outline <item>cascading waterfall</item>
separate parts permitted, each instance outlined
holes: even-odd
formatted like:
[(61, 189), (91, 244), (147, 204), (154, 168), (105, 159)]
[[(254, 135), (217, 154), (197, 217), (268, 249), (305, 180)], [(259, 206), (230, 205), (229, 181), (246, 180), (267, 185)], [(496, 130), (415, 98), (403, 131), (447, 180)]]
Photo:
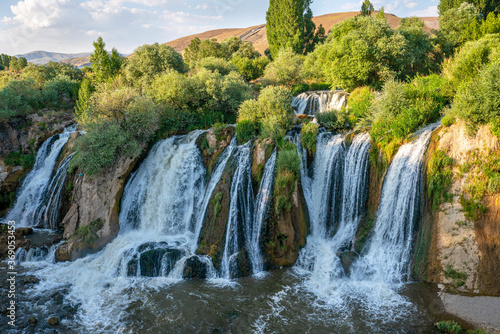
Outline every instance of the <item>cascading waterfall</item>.
[(251, 141), (238, 147), (236, 154), (237, 166), (232, 181), (230, 193), (230, 203), (224, 248), (221, 266), (221, 277), (227, 279), (234, 277), (236, 273), (237, 257), (239, 253), (243, 248), (247, 241), (251, 240), (252, 230), (253, 208), (253, 195), (251, 175), (251, 166), (252, 162), (251, 155)]
[(38, 210), (37, 212), (35, 221), (40, 222), (38, 226), (54, 230), (57, 229), (57, 225), (59, 217), (59, 212), (61, 204), (61, 200), (62, 190), (67, 178), (69, 164), (74, 154), (73, 152), (63, 160), (51, 180), (48, 189), (48, 195), (46, 198), (46, 203), (40, 208), (45, 210)]
[(60, 202), (60, 192), (66, 176), (68, 159), (65, 160), (65, 167), (62, 163), (54, 177), (53, 171), (60, 153), (63, 147), (69, 139), (70, 135), (76, 131), (76, 126), (70, 126), (61, 133), (53, 136), (46, 140), (39, 148), (33, 169), (29, 172), (17, 194), (17, 196), (14, 206), (5, 219), (5, 221), (15, 221), (17, 227), (38, 226), (46, 228), (54, 228), (57, 223), (57, 208)]
[[(195, 240), (199, 240), (199, 238), (205, 219), (207, 208), (210, 201), (211, 196), (223, 173), (227, 163), (230, 158), (237, 147), (236, 135), (234, 136), (231, 141), (229, 146), (225, 148), (220, 157), (218, 161), (214, 167), (211, 177), (206, 189), (202, 204), (201, 209), (198, 215), (195, 230)], [(198, 242), (193, 243), (192, 252), (194, 253), (198, 246)]]
[(313, 116), (320, 113), (336, 110), (339, 111), (346, 103), (346, 98), (347, 94), (341, 90), (337, 90), (333, 91), (313, 91), (301, 93), (292, 100), (292, 107), (294, 110), (295, 114), (301, 114)]
[(432, 124), (425, 128), (415, 140), (400, 147), (387, 172), (382, 191), (379, 207), (377, 212), (373, 230), (360, 259), (353, 264), (352, 277), (356, 280), (366, 280), (382, 282), (389, 284), (400, 284), (409, 278), (409, 265), (413, 236), (413, 232), (419, 209), (419, 201), (421, 189), (421, 174), (423, 158), (433, 131), (437, 125)]
[(260, 246), (260, 238), (262, 227), (270, 206), (273, 188), (274, 176), (277, 154), (276, 148), (268, 160), (265, 165), (261, 182), (255, 203), (254, 220), (249, 249), (249, 255), (252, 265), (252, 270), (255, 275), (259, 275), (263, 269), (263, 261)]

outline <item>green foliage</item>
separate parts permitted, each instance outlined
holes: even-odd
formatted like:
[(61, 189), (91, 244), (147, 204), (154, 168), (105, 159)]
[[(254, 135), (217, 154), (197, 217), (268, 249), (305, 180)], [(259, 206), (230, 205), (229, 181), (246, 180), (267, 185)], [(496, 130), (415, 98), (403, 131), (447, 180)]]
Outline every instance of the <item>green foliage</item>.
[(244, 76), (247, 81), (251, 81), (260, 78), (264, 73), (265, 68), (270, 62), (268, 58), (264, 57), (257, 57), (252, 59), (244, 57), (237, 55), (233, 55), (231, 61), (237, 68), (239, 73)]
[[(245, 143), (250, 140), (254, 139), (257, 135), (259, 131), (259, 128), (258, 123), (252, 120), (248, 119), (243, 119), (239, 121), (238, 121), (235, 128), (238, 142), (241, 143)], [(252, 100), (247, 100), (250, 101)]]
[(210, 202), (212, 203), (213, 207), (213, 211), (212, 230), (213, 231), (215, 227), (216, 220), (218, 216), (221, 211), (222, 207), (222, 200), (223, 194), (222, 192), (218, 192), (211, 200)]
[(5, 158), (4, 163), (7, 165), (17, 166), (21, 166), (25, 169), (27, 169), (31, 168), (34, 164), (36, 159), (36, 154), (33, 153), (29, 154), (23, 154), (21, 150), (17, 152), (12, 152), (8, 154)]
[(316, 82), (310, 84), (304, 83), (295, 84), (292, 88), (292, 95), (296, 96), (302, 93), (307, 91), (322, 90), (329, 90), (330, 86), (328, 83)]
[(146, 44), (135, 49), (133, 55), (131, 56), (125, 69), (126, 77), (135, 85), (144, 89), (158, 76), (169, 70), (174, 70), (180, 73), (186, 72), (186, 68), (182, 56), (171, 47), (167, 45), (155, 43), (153, 44)]
[(293, 52), (292, 49), (283, 49), (275, 55), (275, 60), (267, 66), (264, 72), (264, 80), (270, 84), (279, 85), (292, 86), (296, 84), (301, 80), (303, 64), (301, 57)]
[(331, 131), (344, 129), (348, 120), (346, 109), (343, 107), (340, 111), (336, 110), (320, 113), (316, 115), (317, 121)]
[(368, 0), (364, 0), (364, 1), (361, 7), (360, 15), (365, 16), (371, 16), (374, 10), (374, 8), (370, 1)]
[(403, 80), (413, 76), (417, 73), (426, 74), (437, 65), (433, 60), (433, 47), (429, 34), (418, 25), (402, 26), (395, 30), (391, 29), (387, 21), (373, 18), (369, 16), (358, 16), (343, 21), (337, 25), (333, 26), (325, 44), (317, 47), (313, 55), (308, 59), (306, 68), (311, 69), (316, 77), (324, 78), (331, 84), (332, 88), (343, 88), (349, 91), (362, 86), (369, 86), (375, 89), (380, 89), (384, 81), (391, 76)]
[(488, 16), (491, 13), (500, 13), (500, 5), (498, 1), (492, 0), (469, 0), (465, 1), (461, 0), (441, 0), (438, 6), (438, 9), (440, 16), (447, 12), (447, 11), (451, 9), (460, 7), (464, 3), (468, 3), (473, 5), (478, 8), (481, 13), (484, 17)]
[(373, 94), (368, 87), (361, 87), (352, 91), (348, 99), (348, 104), (347, 106), (349, 123), (351, 127), (356, 125), (360, 119), (363, 119), (369, 116), (369, 110), (372, 104)]
[(52, 80), (45, 82), (45, 83), (42, 89), (43, 98), (45, 105), (49, 105), (59, 107), (69, 107), (76, 98), (79, 88), (79, 83), (67, 76), (63, 75), (59, 75)]
[(245, 119), (253, 122), (259, 125), (262, 137), (277, 139), (284, 136), (291, 123), (293, 117), (290, 105), (293, 98), (289, 90), (283, 87), (270, 86), (263, 89), (260, 94), (258, 100), (253, 100), (245, 101), (241, 106), (238, 112), (238, 121)]
[(93, 81), (97, 83), (101, 83), (111, 79), (118, 74), (121, 68), (122, 61), (116, 49), (113, 48), (111, 55), (106, 51), (104, 42), (102, 37), (98, 37), (97, 41), (93, 41), (94, 51), (90, 57), (91, 66), (92, 72), (92, 77)]
[(304, 148), (313, 156), (316, 150), (316, 140), (318, 133), (319, 129), (319, 125), (310, 123), (307, 123), (302, 125), (301, 134), (301, 141)]
[(296, 53), (301, 54), (304, 49), (304, 12), (309, 6), (310, 0), (271, 0), (266, 16), (267, 38), (269, 44), (269, 48), (273, 58), (276, 58), (281, 49), (289, 49)]
[(39, 106), (42, 99), (42, 96), (37, 86), (36, 82), (32, 79), (24, 79), (20, 80), (13, 80), (8, 83), (7, 86), (0, 90), (0, 115), (2, 115), (4, 120), (10, 117), (20, 116), (20, 115), (29, 113)]
[(437, 329), (445, 333), (456, 334), (460, 333), (462, 330), (461, 326), (456, 323), (456, 322), (450, 320), (448, 321), (441, 321), (436, 324)]
[[(241, 104), (252, 96), (252, 91), (250, 87), (237, 72), (232, 71), (227, 75), (223, 75), (217, 71), (213, 72), (202, 68), (195, 74), (189, 77), (171, 70), (157, 77), (151, 86), (149, 94), (157, 101), (162, 104), (166, 114), (162, 115), (162, 123), (169, 122), (173, 111), (179, 113), (173, 118), (178, 118), (181, 123), (184, 118), (193, 126), (206, 128), (217, 122), (226, 123), (235, 123), (236, 113)], [(179, 129), (183, 129), (179, 123)]]
[(223, 58), (228, 58), (228, 53), (222, 44), (218, 43), (216, 39), (207, 39), (202, 41), (197, 37), (193, 39), (185, 50), (184, 54), (184, 58), (189, 65), (194, 64), (201, 59), (208, 57)]
[(81, 82), (80, 87), (78, 93), (78, 98), (75, 105), (75, 111), (77, 115), (85, 113), (89, 106), (89, 101), (92, 94), (95, 90), (95, 88), (92, 84), (91, 80), (90, 80), (86, 78)]
[(274, 190), (275, 210), (276, 215), (280, 214), (283, 210), (288, 212), (291, 208), (291, 196), (294, 190), (293, 184), (300, 179), (300, 158), (294, 145), (290, 145), (293, 147), (279, 150), (276, 163), (276, 173)]
[(195, 72), (197, 72), (201, 69), (206, 69), (213, 72), (217, 71), (224, 76), (228, 74), (233, 71), (238, 71), (238, 68), (232, 63), (224, 59), (220, 58), (210, 57), (206, 57), (197, 62), (195, 66)]
[(79, 137), (76, 145), (77, 153), (70, 163), (74, 166), (80, 166), (88, 175), (96, 175), (104, 169), (110, 167), (121, 156), (135, 157), (139, 155), (144, 144), (150, 140), (158, 127), (158, 109), (155, 103), (150, 99), (141, 95), (135, 90), (129, 87), (117, 87), (113, 89), (109, 89), (108, 85), (104, 85), (92, 96), (89, 108), (82, 113), (77, 115), (77, 120), (86, 132), (86, 135)]
[(39, 87), (43, 87), (45, 83), (54, 79), (59, 76), (60, 77), (62, 76), (67, 77), (71, 80), (76, 81), (81, 81), (83, 77), (83, 72), (80, 70), (69, 64), (60, 63), (51, 61), (44, 65), (37, 65), (29, 63), (27, 67), (23, 69), (21, 76), (23, 78), (30, 78), (34, 79)]
[(488, 65), (480, 71), (478, 77), (467, 82), (460, 86), (458, 90), (453, 103), (451, 112), (465, 120), (470, 130), (474, 131), (481, 125), (490, 123), (495, 127), (500, 117), (500, 62)]
[[(457, 287), (463, 286), (465, 283), (466, 278), (467, 280), (467, 276), (465, 273), (459, 272), (452, 268), (451, 265), (447, 265), (446, 269), (444, 271), (445, 277), (453, 279), (454, 283)], [(460, 331), (461, 330), (457, 331), (460, 332)]]
[(446, 42), (442, 42), (446, 55), (453, 55), (453, 49), (464, 44), (465, 42), (476, 39), (481, 20), (481, 15), (474, 5), (467, 3), (463, 3), (459, 6), (442, 12), (439, 17), (440, 33)]
[(385, 145), (393, 141), (402, 141), (420, 127), (437, 120), (443, 107), (447, 100), (440, 92), (433, 89), (426, 83), (436, 81), (439, 88), (439, 81), (435, 78), (426, 79), (417, 77), (412, 83), (405, 84), (390, 80), (385, 84), (381, 95), (373, 101), (372, 108), (374, 119), (372, 126), (371, 136), (374, 142)]
[(98, 237), (96, 233), (98, 231), (103, 227), (103, 223), (100, 217), (98, 219), (91, 222), (90, 225), (80, 225), (75, 232), (75, 236), (79, 238), (84, 244), (89, 245), (93, 244), (97, 239)]
[(432, 207), (434, 211), (438, 210), (440, 203), (452, 201), (453, 195), (447, 192), (452, 183), (452, 167), (454, 164), (454, 160), (446, 155), (443, 151), (437, 149), (428, 164), (427, 175), (427, 181), (428, 195), (429, 199), (432, 199)]

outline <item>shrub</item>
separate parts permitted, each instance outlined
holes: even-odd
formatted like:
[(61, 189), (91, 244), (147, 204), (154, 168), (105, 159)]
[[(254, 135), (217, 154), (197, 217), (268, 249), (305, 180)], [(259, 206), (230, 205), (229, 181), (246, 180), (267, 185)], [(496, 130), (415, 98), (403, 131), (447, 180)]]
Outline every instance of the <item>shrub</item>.
[(457, 116), (465, 120), (470, 130), (474, 131), (479, 126), (483, 124), (492, 123), (494, 130), (500, 116), (500, 63), (494, 63), (481, 70), (478, 78), (472, 80), (461, 86), (458, 90), (453, 103), (451, 112), (455, 113)]
[(276, 164), (276, 173), (274, 190), (275, 206), (275, 212), (277, 216), (283, 211), (281, 210), (289, 211), (292, 205), (291, 202), (292, 194), (294, 190), (293, 184), (300, 179), (300, 165), (301, 163), (300, 158), (294, 146), (291, 148), (281, 149), (278, 153)]
[(132, 83), (137, 84), (141, 87), (144, 88), (151, 83), (156, 76), (170, 69), (183, 73), (187, 70), (183, 60), (182, 56), (171, 47), (164, 44), (155, 43), (150, 45), (146, 44), (135, 49), (133, 54), (129, 59), (127, 66), (125, 68), (125, 72), (127, 77)]
[(20, 151), (18, 152), (12, 152), (6, 156), (5, 160), (4, 161), (6, 165), (19, 165), (23, 167), (24, 169), (28, 169), (32, 167), (34, 164), (36, 159), (36, 155), (34, 154), (24, 154)]
[(350, 127), (356, 125), (360, 119), (367, 117), (372, 101), (373, 95), (371, 91), (368, 87), (361, 87), (352, 91), (348, 99), (348, 103), (347, 108)]
[(64, 107), (68, 107), (75, 101), (78, 91), (79, 84), (75, 80), (71, 80), (68, 76), (60, 75), (45, 83), (42, 90), (43, 99), (45, 104)]
[(443, 332), (452, 334), (459, 333), (463, 330), (462, 329), (456, 322), (450, 320), (448, 321), (441, 321), (436, 324), (437, 329)]
[(135, 157), (139, 155), (145, 143), (149, 141), (158, 128), (158, 117), (156, 104), (150, 99), (141, 95), (135, 90), (129, 87), (120, 87), (113, 90), (104, 85), (92, 96), (89, 108), (83, 113), (78, 115), (77, 119), (87, 133), (83, 136), (79, 137), (76, 145), (77, 153), (71, 162), (72, 166), (80, 166), (88, 175), (96, 175), (104, 169), (110, 167), (121, 156)]
[(241, 144), (253, 139), (256, 137), (259, 130), (258, 128), (258, 124), (256, 122), (249, 119), (243, 119), (239, 121), (238, 121), (236, 125), (236, 133), (238, 142)]
[(30, 79), (12, 80), (0, 91), (0, 108), (3, 112), (4, 116), (15, 116), (30, 112), (41, 105), (42, 100), (42, 96), (38, 88), (36, 83), (33, 79), (29, 78)]
[(231, 61), (237, 68), (240, 74), (245, 77), (246, 81), (251, 81), (260, 78), (264, 73), (266, 67), (270, 62), (268, 58), (264, 57), (259, 57), (251, 59), (250, 58), (242, 57), (238, 55), (234, 55), (231, 59)]
[(464, 2), (459, 7), (448, 9), (444, 13), (440, 13), (439, 20), (440, 28), (440, 32), (445, 40), (444, 45), (445, 52), (449, 55), (453, 55), (453, 49), (465, 43), (476, 38), (475, 34), (479, 27), (481, 19), (481, 15), (475, 6), (472, 4)]
[(217, 71), (223, 76), (227, 75), (232, 71), (238, 71), (238, 68), (232, 63), (224, 59), (220, 58), (211, 57), (207, 57), (200, 60), (196, 63), (195, 68), (195, 72), (197, 72), (203, 68), (213, 72)]
[(298, 83), (301, 79), (303, 65), (301, 57), (293, 52), (291, 49), (283, 49), (278, 54), (275, 60), (267, 66), (264, 72), (264, 79), (267, 83), (275, 85), (281, 85), (292, 86)]
[(316, 115), (318, 122), (325, 126), (329, 130), (334, 131), (332, 130), (336, 130), (345, 129), (346, 125), (348, 119), (346, 109), (343, 107), (340, 111), (336, 110), (320, 113)]
[(316, 140), (319, 128), (319, 125), (310, 123), (306, 123), (308, 124), (303, 124), (301, 131), (301, 141), (304, 148), (313, 156), (315, 152), (316, 148)]

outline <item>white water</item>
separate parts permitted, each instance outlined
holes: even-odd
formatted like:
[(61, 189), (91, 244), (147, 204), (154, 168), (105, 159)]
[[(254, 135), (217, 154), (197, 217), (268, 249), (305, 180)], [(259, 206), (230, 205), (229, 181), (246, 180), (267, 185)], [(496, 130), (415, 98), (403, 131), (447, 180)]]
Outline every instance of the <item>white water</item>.
[(34, 166), (24, 180), (18, 192), (14, 206), (7, 215), (4, 221), (16, 221), (16, 227), (38, 226), (41, 216), (40, 212), (44, 213), (47, 197), (51, 191), (49, 188), (53, 174), (54, 168), (62, 148), (66, 143), (72, 133), (76, 131), (76, 126), (72, 126), (65, 129), (63, 133), (54, 135), (45, 141), (39, 148)]
[(251, 166), (252, 162), (251, 151), (251, 141), (238, 147), (236, 155), (237, 166), (232, 179), (230, 194), (230, 204), (225, 237), (224, 250), (221, 265), (221, 277), (225, 279), (230, 279), (236, 274), (235, 267), (238, 254), (242, 249), (246, 241), (251, 239), (252, 230), (253, 208), (253, 195), (251, 175)]
[(295, 114), (301, 114), (313, 116), (317, 114), (336, 110), (339, 111), (346, 105), (346, 93), (340, 90), (334, 91), (313, 91), (301, 93), (292, 100), (292, 107), (294, 110)]
[(264, 169), (263, 175), (255, 203), (254, 214), (254, 220), (249, 248), (249, 255), (252, 265), (252, 270), (254, 275), (260, 275), (263, 270), (263, 263), (262, 254), (260, 248), (260, 239), (263, 223), (268, 213), (272, 195), (274, 179), (274, 176), (277, 154), (276, 148), (273, 153), (266, 163)]
[(419, 201), (421, 186), (421, 176), (423, 157), (432, 133), (433, 127), (423, 132), (417, 139), (400, 147), (387, 172), (383, 187), (379, 206), (371, 235), (366, 245), (361, 258), (354, 264), (352, 272), (353, 279), (383, 282), (390, 284), (399, 284), (409, 279), (410, 270), (409, 265), (413, 236), (413, 232), (419, 209)]

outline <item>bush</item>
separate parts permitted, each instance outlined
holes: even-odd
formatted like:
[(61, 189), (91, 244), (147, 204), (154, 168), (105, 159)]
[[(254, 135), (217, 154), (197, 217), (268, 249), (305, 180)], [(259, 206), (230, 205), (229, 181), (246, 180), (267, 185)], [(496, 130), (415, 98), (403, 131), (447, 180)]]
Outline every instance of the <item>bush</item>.
[(52, 106), (69, 107), (74, 102), (78, 93), (79, 84), (76, 81), (72, 80), (67, 76), (60, 75), (45, 83), (42, 90), (43, 99), (45, 104), (54, 105)]
[(472, 4), (464, 2), (458, 7), (447, 10), (439, 15), (440, 32), (444, 40), (443, 47), (447, 55), (452, 55), (454, 48), (462, 45), (466, 42), (476, 38), (476, 32), (479, 32), (479, 27), (481, 20), (481, 15), (475, 6)]
[(293, 117), (291, 110), (291, 106), (292, 96), (289, 90), (283, 87), (270, 86), (263, 89), (260, 94), (258, 100), (250, 100), (242, 104), (238, 112), (238, 121), (245, 119), (258, 123), (263, 137), (277, 139), (284, 136), (292, 121)]
[(24, 154), (20, 151), (18, 152), (12, 152), (6, 156), (5, 160), (4, 161), (6, 165), (19, 166), (19, 165), (23, 167), (24, 169), (28, 169), (31, 168), (34, 164), (36, 159), (36, 155), (34, 154)]
[(249, 119), (243, 119), (239, 121), (238, 121), (236, 125), (236, 133), (238, 142), (241, 144), (253, 139), (257, 136), (259, 130), (258, 127), (258, 123)]
[(346, 109), (343, 107), (340, 111), (336, 110), (320, 113), (316, 115), (317, 121), (331, 131), (343, 129), (347, 126), (346, 125), (348, 119)]
[(232, 63), (226, 60), (219, 58), (212, 57), (208, 57), (200, 60), (196, 63), (195, 68), (195, 72), (197, 72), (203, 68), (213, 72), (217, 71), (223, 76), (227, 75), (232, 71), (238, 71), (238, 68)]
[(264, 57), (259, 57), (251, 59), (237, 55), (234, 55), (231, 59), (231, 61), (237, 68), (240, 74), (245, 77), (246, 81), (252, 81), (261, 77), (264, 73), (266, 67), (270, 62), (268, 58)]
[(361, 87), (352, 91), (348, 99), (347, 109), (348, 113), (349, 123), (351, 127), (356, 125), (360, 119), (365, 118), (368, 116), (372, 101), (373, 95), (371, 91), (368, 87)]
[(133, 54), (129, 59), (127, 66), (125, 68), (126, 77), (134, 84), (138, 84), (140, 87), (144, 88), (150, 84), (156, 76), (161, 74), (170, 69), (174, 70), (180, 73), (186, 72), (186, 68), (182, 56), (171, 47), (164, 44), (155, 43), (150, 45), (146, 44), (135, 49)]
[(275, 206), (275, 212), (277, 216), (283, 211), (281, 210), (289, 211), (292, 205), (291, 202), (292, 194), (294, 190), (293, 184), (300, 179), (300, 167), (301, 163), (300, 158), (294, 146), (293, 147), (280, 150), (278, 153), (276, 165), (276, 173), (274, 190)]
[(301, 79), (303, 65), (301, 57), (293, 52), (291, 49), (283, 49), (278, 54), (275, 60), (267, 66), (264, 72), (264, 79), (267, 83), (275, 85), (281, 85), (292, 86), (298, 83)]
[(485, 124), (490, 123), (495, 127), (500, 116), (500, 63), (493, 63), (485, 68), (479, 73), (479, 77), (468, 82), (460, 87), (457, 93), (452, 107), (452, 111), (461, 118), (465, 120), (469, 128), (473, 131), (479, 126)]
[(437, 329), (443, 332), (452, 334), (456, 333), (460, 333), (462, 330), (462, 328), (456, 322), (449, 320), (451, 321), (441, 321), (436, 324)]
[(0, 91), (0, 110), (4, 111), (4, 116), (10, 115), (15, 116), (30, 112), (41, 105), (42, 97), (40, 91), (37, 87), (36, 82), (32, 79), (22, 79), (20, 80), (13, 80), (9, 82), (5, 88)]
[(107, 85), (103, 85), (91, 98), (89, 108), (83, 113), (78, 115), (77, 120), (84, 128), (86, 135), (79, 137), (76, 145), (77, 153), (71, 162), (72, 166), (80, 166), (88, 175), (97, 175), (105, 168), (111, 167), (120, 156), (137, 157), (141, 152), (143, 147), (152, 137), (158, 127), (158, 118), (157, 107), (152, 100), (139, 94), (136, 90), (129, 87), (119, 87), (115, 89), (108, 89)]
[(307, 123), (302, 125), (301, 134), (301, 141), (304, 148), (313, 156), (315, 152), (316, 148), (316, 141), (318, 133), (319, 127), (319, 125), (310, 123)]

